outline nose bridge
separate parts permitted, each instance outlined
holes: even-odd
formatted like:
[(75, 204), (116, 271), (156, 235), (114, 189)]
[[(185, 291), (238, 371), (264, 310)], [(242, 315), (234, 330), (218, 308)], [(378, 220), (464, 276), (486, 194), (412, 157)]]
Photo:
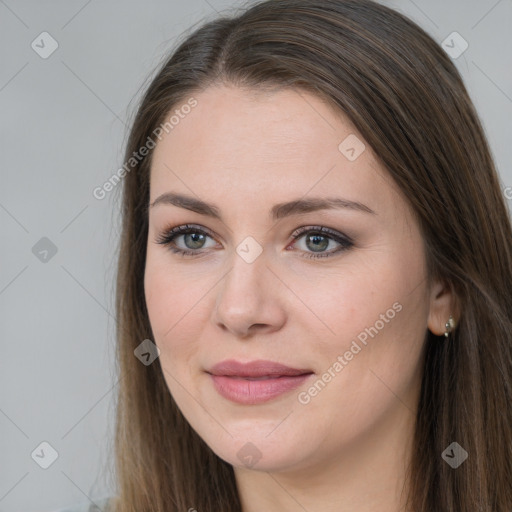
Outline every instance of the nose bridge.
[(252, 241), (247, 241), (247, 245), (243, 242), (237, 248), (233, 255), (231, 268), (219, 285), (215, 307), (215, 321), (231, 331), (240, 335), (246, 334), (251, 325), (257, 324), (275, 327), (283, 321), (284, 313), (278, 302), (278, 298), (269, 280), (273, 278), (273, 274), (267, 267), (268, 261), (264, 250), (260, 250), (258, 255), (254, 252), (255, 246), (251, 246)]
[(269, 272), (267, 268), (267, 259), (262, 247), (256, 254), (254, 245), (249, 241), (244, 241), (236, 248), (236, 252), (233, 254), (231, 270), (227, 274), (222, 287), (222, 298), (233, 298), (243, 302), (249, 299), (255, 303), (261, 290), (261, 285), (265, 282), (266, 278), (265, 274)]

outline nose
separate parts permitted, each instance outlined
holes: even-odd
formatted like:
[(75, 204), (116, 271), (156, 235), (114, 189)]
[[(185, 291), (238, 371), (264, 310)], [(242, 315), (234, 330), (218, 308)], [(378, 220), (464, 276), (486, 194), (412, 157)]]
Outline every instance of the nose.
[(212, 314), (214, 323), (223, 330), (227, 331), (240, 338), (246, 338), (257, 333), (270, 333), (280, 329), (284, 324), (286, 320), (283, 298), (284, 286), (275, 275), (276, 271), (269, 268), (264, 251), (250, 264), (237, 254), (234, 254), (232, 267), (218, 285), (215, 306)]

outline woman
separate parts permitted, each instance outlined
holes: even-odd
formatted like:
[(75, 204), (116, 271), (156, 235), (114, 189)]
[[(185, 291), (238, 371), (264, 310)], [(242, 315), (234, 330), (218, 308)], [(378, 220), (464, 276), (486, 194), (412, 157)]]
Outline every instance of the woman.
[(127, 146), (123, 190), (123, 222), (117, 282), (118, 355), (121, 376), (116, 437), (118, 496), (109, 503), (116, 511), (328, 511), (503, 512), (512, 510), (512, 413), (510, 408), (512, 367), (512, 230), (495, 168), (480, 122), (460, 77), (449, 57), (421, 28), (397, 12), (368, 0), (270, 0), (254, 5), (238, 16), (210, 21), (187, 37), (161, 68), (147, 90), (135, 117)]

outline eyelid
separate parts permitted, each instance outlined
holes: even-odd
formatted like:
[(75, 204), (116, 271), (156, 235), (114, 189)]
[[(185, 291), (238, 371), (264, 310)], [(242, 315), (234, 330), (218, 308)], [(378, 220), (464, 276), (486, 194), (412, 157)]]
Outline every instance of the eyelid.
[(203, 232), (213, 238), (216, 238), (212, 231), (205, 227), (200, 225), (194, 224), (181, 224), (171, 228), (164, 229), (163, 232), (165, 235), (178, 234), (183, 234), (183, 232), (189, 230), (193, 230), (199, 232)]
[(298, 228), (290, 235), (295, 240), (305, 233), (311, 232), (315, 232), (329, 235), (336, 240), (346, 243), (354, 243), (352, 239), (347, 235), (336, 230), (325, 226), (306, 225)]
[[(182, 224), (172, 227), (164, 228), (158, 236), (156, 237), (155, 242), (159, 244), (171, 246), (171, 242), (170, 239), (174, 240), (178, 236), (184, 235), (190, 232), (197, 232), (202, 233), (216, 240), (216, 237), (212, 231), (205, 227), (199, 225), (193, 224)], [(200, 251), (192, 251), (198, 253)]]

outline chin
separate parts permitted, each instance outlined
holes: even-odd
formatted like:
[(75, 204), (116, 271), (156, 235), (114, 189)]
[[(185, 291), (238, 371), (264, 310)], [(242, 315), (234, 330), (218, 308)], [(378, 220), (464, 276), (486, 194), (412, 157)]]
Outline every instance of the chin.
[[(246, 469), (257, 471), (280, 472), (307, 466), (308, 452), (315, 453), (315, 447), (306, 447), (303, 440), (293, 440), (294, 436), (287, 433), (280, 436), (267, 435), (272, 429), (266, 428), (256, 434), (252, 428), (238, 436), (225, 434), (221, 441), (217, 438), (216, 440), (208, 439), (209, 436), (203, 438), (208, 445), (217, 456), (234, 467), (242, 470)], [(298, 447), (302, 448), (300, 453)]]

